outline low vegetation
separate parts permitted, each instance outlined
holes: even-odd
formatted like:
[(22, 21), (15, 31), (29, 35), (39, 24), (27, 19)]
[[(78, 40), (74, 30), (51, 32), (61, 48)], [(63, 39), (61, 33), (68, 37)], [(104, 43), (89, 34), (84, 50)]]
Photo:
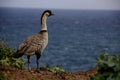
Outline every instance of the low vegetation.
[(20, 69), (25, 69), (24, 62), (25, 62), (24, 59), (21, 58), (21, 59), (12, 58), (10, 55), (12, 55), (14, 52), (14, 50), (7, 45), (4, 41), (0, 41), (0, 65), (3, 66), (12, 66), (16, 67)]
[(64, 72), (68, 72), (62, 68), (61, 65), (59, 65), (51, 67), (50, 66), (49, 64), (46, 64), (46, 68), (50, 71), (54, 73)]
[(109, 54), (105, 52), (105, 53), (100, 55), (97, 59), (98, 66), (97, 64), (98, 70), (98, 74), (97, 72), (96, 76), (94, 76), (92, 80), (120, 80), (120, 54), (116, 54), (110, 55)]

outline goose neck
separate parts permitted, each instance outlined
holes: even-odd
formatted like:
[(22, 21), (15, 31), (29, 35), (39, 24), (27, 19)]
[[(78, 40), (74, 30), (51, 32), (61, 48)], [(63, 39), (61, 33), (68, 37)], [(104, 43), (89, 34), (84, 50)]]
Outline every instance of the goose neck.
[(41, 30), (47, 30), (46, 19), (47, 21), (47, 16), (44, 15), (41, 20), (41, 26), (42, 26)]

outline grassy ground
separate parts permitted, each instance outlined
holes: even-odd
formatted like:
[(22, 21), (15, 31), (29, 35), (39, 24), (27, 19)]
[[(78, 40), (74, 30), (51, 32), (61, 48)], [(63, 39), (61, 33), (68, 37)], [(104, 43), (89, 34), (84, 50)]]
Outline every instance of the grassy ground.
[(52, 72), (46, 68), (40, 68), (40, 72), (36, 71), (36, 69), (32, 69), (31, 71), (26, 70), (22, 70), (14, 67), (8, 66), (0, 66), (0, 80), (90, 80), (90, 77), (95, 75), (97, 71), (95, 70), (90, 70), (86, 72), (77, 72), (73, 73), (69, 72), (58, 72), (56, 73)]

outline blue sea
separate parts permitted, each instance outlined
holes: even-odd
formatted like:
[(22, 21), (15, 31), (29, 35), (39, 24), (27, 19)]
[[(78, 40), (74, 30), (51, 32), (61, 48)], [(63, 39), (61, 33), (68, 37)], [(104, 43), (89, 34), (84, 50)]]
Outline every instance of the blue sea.
[[(91, 69), (93, 69), (96, 64), (97, 64), (95, 58), (96, 58), (102, 53), (106, 50), (109, 54), (119, 54), (120, 52), (120, 11), (114, 11), (94, 10), (57, 10), (53, 9), (52, 11), (55, 15), (48, 18), (47, 23), (49, 35), (49, 43), (42, 55), (40, 61), (40, 66), (43, 67), (48, 63), (50, 66), (61, 65), (65, 69), (69, 71), (75, 72), (80, 71), (85, 71)], [(0, 37), (1, 41), (2, 39), (6, 40), (7, 44), (11, 47), (15, 49), (17, 49), (20, 43), (22, 43), (27, 37), (40, 31), (40, 17), (44, 9), (32, 9), (12, 8), (0, 8)], [(32, 67), (36, 67), (36, 59), (34, 55), (32, 58), (31, 56), (31, 65)]]

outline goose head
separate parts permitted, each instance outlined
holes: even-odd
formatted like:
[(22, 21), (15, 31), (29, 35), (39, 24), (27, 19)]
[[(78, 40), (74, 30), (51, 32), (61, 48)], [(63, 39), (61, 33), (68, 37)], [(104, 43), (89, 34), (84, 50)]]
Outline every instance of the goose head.
[(51, 10), (45, 10), (42, 15), (41, 18), (41, 20), (42, 30), (47, 30), (47, 26), (46, 23), (47, 17), (54, 15)]
[(42, 15), (43, 17), (44, 15), (48, 17), (54, 15), (51, 10), (45, 10)]

